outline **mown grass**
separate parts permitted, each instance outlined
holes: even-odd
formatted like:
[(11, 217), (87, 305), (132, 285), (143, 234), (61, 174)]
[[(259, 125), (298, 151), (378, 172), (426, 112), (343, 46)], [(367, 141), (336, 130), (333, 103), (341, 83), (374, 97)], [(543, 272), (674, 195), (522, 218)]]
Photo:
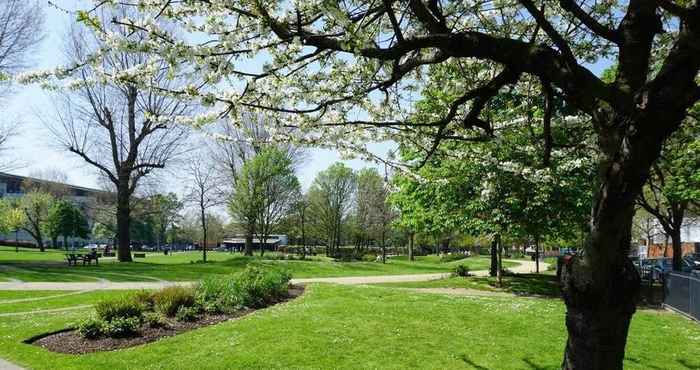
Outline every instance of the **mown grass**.
[(548, 274), (516, 274), (518, 275), (504, 275), (501, 288), (497, 286), (497, 281), (495, 277), (458, 277), (458, 276), (442, 279), (428, 281), (388, 283), (376, 284), (381, 286), (404, 288), (456, 288), (473, 289), (487, 291), (501, 291), (521, 295), (537, 295), (555, 297), (560, 296), (559, 285), (555, 276)]
[[(4, 314), (26, 312), (36, 311), (50, 309), (59, 309), (85, 305), (93, 305), (103, 299), (130, 293), (130, 291), (122, 290), (100, 290), (96, 291), (85, 292), (65, 291), (53, 291), (51, 295), (46, 291), (31, 292), (37, 294), (19, 294), (13, 295), (17, 298), (8, 299), (5, 301), (0, 301), (0, 315)], [(11, 296), (6, 293), (2, 293), (6, 296)], [(37, 315), (44, 315), (43, 312)], [(18, 299), (23, 299), (17, 303)], [(37, 298), (31, 300), (28, 298)]]
[[(129, 263), (120, 263), (113, 259), (102, 259), (100, 265), (76, 266), (69, 266), (62, 260), (64, 252), (48, 251), (43, 253), (32, 250), (26, 250), (16, 253), (13, 248), (4, 247), (0, 249), (0, 280), (14, 279), (31, 282), (38, 281), (68, 282), (73, 281), (93, 281), (101, 279), (112, 281), (151, 281), (155, 279), (174, 281), (183, 281), (196, 280), (211, 274), (228, 274), (242, 270), (245, 266), (250, 265), (273, 269), (284, 269), (292, 273), (294, 278), (315, 277), (358, 276), (400, 274), (413, 274), (451, 271), (457, 264), (464, 264), (473, 271), (487, 269), (489, 265), (489, 258), (473, 257), (441, 264), (438, 256), (417, 257), (416, 261), (408, 261), (405, 257), (390, 258), (386, 264), (375, 262), (337, 262), (324, 257), (314, 257), (308, 260), (283, 260), (269, 259), (274, 255), (270, 254), (266, 258), (250, 257), (223, 252), (208, 252), (208, 263), (199, 263), (201, 252), (180, 252), (167, 256), (156, 253), (149, 253), (144, 259)], [(507, 261), (506, 266), (516, 265)]]
[[(0, 356), (31, 369), (176, 369), (293, 368), (326, 369), (330, 368), (433, 369), (559, 369), (566, 334), (563, 323), (564, 307), (558, 300), (516, 298), (473, 298), (417, 293), (382, 287), (354, 287), (330, 285), (310, 285), (303, 297), (294, 301), (259, 311), (247, 317), (192, 331), (152, 343), (118, 351), (78, 355), (58, 354), (21, 342), (30, 336), (70, 326), (91, 313), (89, 309), (52, 314), (30, 315), (19, 318), (0, 317)], [(625, 360), (625, 369), (683, 369), (700, 367), (700, 326), (672, 313), (643, 311), (636, 314), (632, 322)]]

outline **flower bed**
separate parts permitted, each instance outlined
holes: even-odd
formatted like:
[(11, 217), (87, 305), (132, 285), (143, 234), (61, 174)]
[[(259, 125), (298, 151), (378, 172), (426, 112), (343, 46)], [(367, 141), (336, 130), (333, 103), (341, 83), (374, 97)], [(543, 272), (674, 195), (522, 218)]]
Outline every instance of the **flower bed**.
[(118, 349), (155, 341), (160, 338), (175, 335), (182, 332), (243, 316), (253, 311), (297, 297), (302, 293), (303, 288), (289, 285), (290, 274), (274, 271), (266, 271), (251, 267), (239, 273), (228, 277), (217, 277), (205, 279), (193, 287), (174, 286), (151, 292), (142, 291), (115, 299), (101, 301), (95, 307), (96, 314), (80, 323), (77, 328), (70, 328), (32, 338), (26, 341), (55, 352), (77, 354)]

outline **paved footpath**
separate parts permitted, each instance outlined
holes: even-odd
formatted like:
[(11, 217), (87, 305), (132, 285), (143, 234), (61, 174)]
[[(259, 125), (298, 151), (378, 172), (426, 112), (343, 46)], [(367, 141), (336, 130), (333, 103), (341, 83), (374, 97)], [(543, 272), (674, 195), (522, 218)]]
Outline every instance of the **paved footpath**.
[(24, 370), (23, 368), (13, 364), (9, 362), (2, 359), (0, 359), (0, 370)]
[[(179, 282), (157, 281), (135, 282), (114, 282), (103, 280), (104, 281), (86, 282), (0, 282), (0, 290), (54, 290), (61, 291), (118, 290), (149, 289), (157, 289), (173, 285), (191, 285), (195, 282)], [(355, 285), (381, 283), (426, 281), (448, 277), (451, 273), (432, 273), (428, 274), (389, 275), (373, 276), (337, 277), (292, 279), (292, 284), (321, 283), (332, 283), (350, 285)], [(508, 269), (515, 273), (530, 273), (535, 271), (535, 262), (527, 260), (507, 260), (520, 264)], [(477, 276), (484, 276), (488, 275), (487, 269), (471, 272)], [(547, 270), (547, 263), (540, 262), (540, 271)]]

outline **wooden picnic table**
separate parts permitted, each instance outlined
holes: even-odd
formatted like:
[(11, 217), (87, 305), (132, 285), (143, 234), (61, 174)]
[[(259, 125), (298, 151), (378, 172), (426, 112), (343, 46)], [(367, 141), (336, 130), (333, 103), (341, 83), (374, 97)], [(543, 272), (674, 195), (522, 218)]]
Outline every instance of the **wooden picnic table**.
[(76, 266), (78, 261), (82, 261), (84, 265), (91, 264), (94, 259), (96, 265), (100, 264), (99, 263), (99, 258), (101, 255), (95, 252), (86, 253), (76, 252), (69, 252), (65, 254), (66, 260), (70, 266)]

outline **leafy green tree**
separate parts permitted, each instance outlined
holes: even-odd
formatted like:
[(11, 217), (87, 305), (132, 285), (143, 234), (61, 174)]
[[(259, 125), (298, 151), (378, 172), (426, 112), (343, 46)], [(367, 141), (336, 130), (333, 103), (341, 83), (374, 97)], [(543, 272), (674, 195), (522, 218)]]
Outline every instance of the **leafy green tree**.
[[(300, 187), (298, 180), (294, 172), (292, 161), (286, 153), (274, 147), (268, 147), (244, 164), (237, 177), (235, 189), (229, 208), (235, 219), (244, 225), (246, 232), (246, 244), (245, 251), (247, 255), (252, 254), (252, 241), (247, 235), (256, 235), (260, 241), (264, 245), (276, 226), (290, 210), (294, 200), (294, 195), (298, 194)], [(261, 255), (264, 255), (264, 247), (261, 247)]]
[(35, 240), (41, 251), (45, 251), (43, 239), (44, 239), (43, 232), (47, 220), (50, 207), (55, 200), (51, 194), (43, 191), (35, 190), (24, 194), (19, 200), (17, 206), (25, 215), (25, 221), (21, 228), (29, 233)]
[(49, 208), (46, 226), (47, 234), (53, 237), (62, 236), (64, 248), (68, 248), (67, 239), (73, 237), (86, 238), (89, 234), (89, 226), (87, 220), (79, 208), (75, 207), (72, 203), (66, 200), (58, 200)]
[(172, 226), (180, 217), (180, 213), (184, 206), (182, 201), (180, 201), (175, 193), (169, 193), (165, 194), (156, 194), (150, 197), (148, 201), (148, 211), (152, 216), (156, 245), (158, 246), (166, 241), (166, 236), (168, 231)]
[(318, 173), (308, 192), (311, 217), (315, 219), (318, 231), (326, 241), (326, 254), (330, 256), (337, 254), (342, 240), (342, 232), (352, 208), (353, 200), (357, 185), (357, 176), (351, 169), (338, 161), (325, 170)]
[[(643, 191), (638, 198), (638, 204), (647, 212), (655, 217), (666, 235), (670, 236), (672, 242), (673, 258), (673, 269), (679, 272), (682, 268), (682, 248), (681, 231), (687, 211), (700, 209), (700, 123), (696, 118), (691, 117), (688, 124), (674, 134), (666, 143), (658, 160), (651, 168), (651, 174)], [(700, 112), (698, 107), (695, 112)]]
[(393, 221), (396, 215), (396, 211), (389, 201), (389, 189), (385, 178), (381, 176), (376, 168), (366, 168), (361, 170), (357, 174), (357, 187), (355, 199), (355, 218), (357, 223), (358, 229), (357, 233), (368, 242), (372, 240), (376, 241), (381, 249), (382, 253), (381, 257), (383, 263), (386, 263), (386, 251), (387, 243), (391, 235)]
[(16, 251), (19, 251), (19, 242), (17, 234), (26, 222), (26, 217), (23, 211), (16, 207), (16, 203), (12, 200), (2, 199), (0, 202), (0, 231), (6, 234), (13, 231), (15, 235), (15, 241)]

